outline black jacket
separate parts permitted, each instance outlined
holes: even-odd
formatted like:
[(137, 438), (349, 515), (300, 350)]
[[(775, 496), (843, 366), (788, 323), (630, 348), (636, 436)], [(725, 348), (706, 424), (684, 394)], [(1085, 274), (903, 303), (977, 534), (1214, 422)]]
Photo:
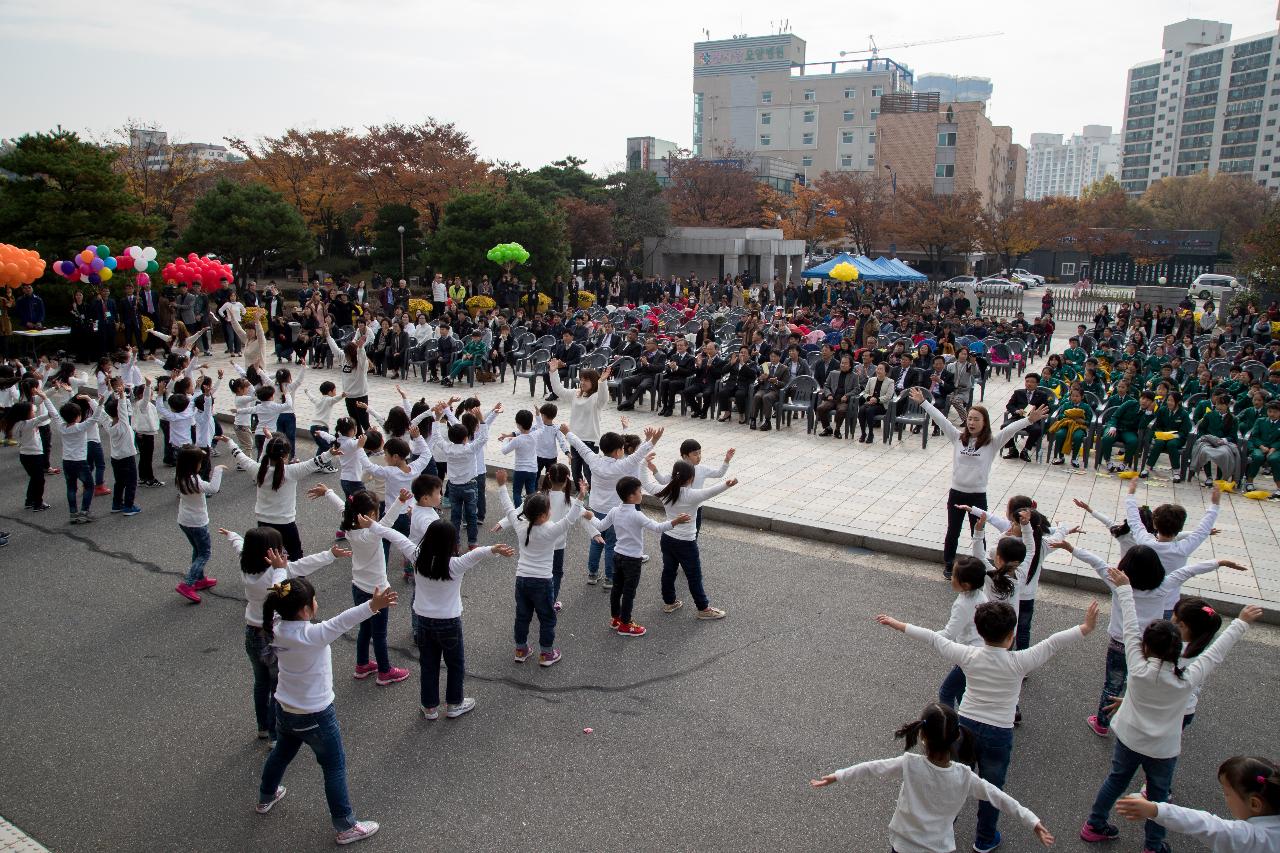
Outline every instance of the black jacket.
[(1051, 396), (1044, 389), (1038, 388), (1030, 395), (1025, 389), (1018, 389), (1011, 396), (1004, 411), (1011, 414), (1017, 411), (1022, 411), (1029, 414), (1033, 410), (1041, 406), (1052, 406)]

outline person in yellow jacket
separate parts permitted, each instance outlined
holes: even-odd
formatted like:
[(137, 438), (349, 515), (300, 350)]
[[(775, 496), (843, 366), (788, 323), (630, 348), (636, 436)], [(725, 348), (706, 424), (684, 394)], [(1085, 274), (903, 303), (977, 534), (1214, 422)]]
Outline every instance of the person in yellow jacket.
[(1072, 468), (1080, 468), (1079, 456), (1087, 435), (1088, 426), (1094, 415), (1092, 408), (1084, 401), (1084, 392), (1081, 385), (1073, 383), (1067, 395), (1058, 405), (1052, 418), (1048, 433), (1051, 439), (1055, 457), (1051, 464), (1056, 465), (1064, 465), (1067, 453), (1070, 454)]

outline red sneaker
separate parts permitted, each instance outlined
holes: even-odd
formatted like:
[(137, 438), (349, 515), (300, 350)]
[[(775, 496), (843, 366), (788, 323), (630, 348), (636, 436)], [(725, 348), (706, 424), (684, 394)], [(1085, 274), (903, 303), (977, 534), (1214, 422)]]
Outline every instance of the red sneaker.
[(106, 496), (112, 493), (110, 488), (104, 484), (95, 487), (93, 494), (96, 496)]
[(616, 631), (620, 635), (630, 637), (639, 637), (644, 635), (648, 632), (646, 628), (634, 622), (624, 624), (620, 624)]
[(611, 630), (617, 631), (621, 624), (620, 618), (616, 617), (611, 618), (610, 626)]
[(410, 674), (409, 670), (405, 668), (392, 667), (386, 673), (380, 672), (377, 677), (376, 682), (378, 686), (387, 686), (404, 680), (408, 678)]
[(201, 597), (193, 587), (181, 582), (175, 588), (178, 593), (189, 600), (197, 604), (201, 602)]
[(1096, 715), (1089, 716), (1086, 720), (1087, 725), (1092, 732), (1096, 735), (1104, 738), (1110, 735), (1109, 727), (1100, 725)]
[(527, 646), (517, 647), (516, 646), (514, 654), (514, 661), (518, 663), (524, 663), (532, 654), (531, 648)]
[(200, 591), (211, 588), (217, 585), (218, 581), (213, 578), (205, 577), (197, 581), (193, 586), (196, 591)]
[(357, 664), (354, 671), (353, 676), (356, 679), (362, 680), (379, 671), (376, 662), (371, 661), (363, 665)]

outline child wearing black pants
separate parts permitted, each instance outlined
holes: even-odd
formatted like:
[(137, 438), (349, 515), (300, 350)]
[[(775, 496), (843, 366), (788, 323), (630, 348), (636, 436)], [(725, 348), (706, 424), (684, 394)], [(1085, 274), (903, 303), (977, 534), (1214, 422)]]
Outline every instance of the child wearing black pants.
[(614, 583), (610, 592), (611, 626), (619, 635), (630, 637), (644, 636), (648, 629), (632, 621), (632, 611), (636, 592), (640, 580), (644, 549), (644, 534), (647, 529), (660, 535), (674, 526), (691, 522), (691, 517), (686, 513), (664, 522), (653, 521), (638, 508), (643, 496), (640, 479), (625, 475), (618, 480), (616, 489), (622, 503), (608, 512), (604, 517), (590, 522), (599, 533), (613, 527), (616, 537), (614, 556)]

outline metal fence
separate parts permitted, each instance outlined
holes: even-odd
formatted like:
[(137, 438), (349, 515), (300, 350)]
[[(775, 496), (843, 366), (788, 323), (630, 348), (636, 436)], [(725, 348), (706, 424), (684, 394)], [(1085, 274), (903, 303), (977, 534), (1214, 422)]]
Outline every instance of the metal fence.
[(1052, 315), (1060, 323), (1090, 323), (1100, 308), (1105, 305), (1113, 316), (1122, 303), (1134, 301), (1136, 291), (1125, 288), (1102, 288), (1078, 291), (1074, 289), (1060, 288), (1050, 289), (1053, 299)]

